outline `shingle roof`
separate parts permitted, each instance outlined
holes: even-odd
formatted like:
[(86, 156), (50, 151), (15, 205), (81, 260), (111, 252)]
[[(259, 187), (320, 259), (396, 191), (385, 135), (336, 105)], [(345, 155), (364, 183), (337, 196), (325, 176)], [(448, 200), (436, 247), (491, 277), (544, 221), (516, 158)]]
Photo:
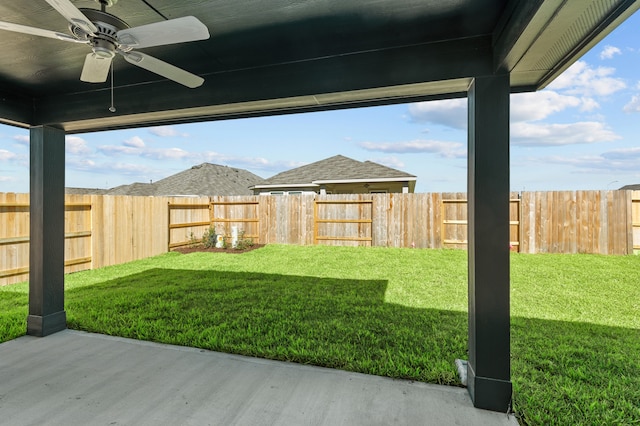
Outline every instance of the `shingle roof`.
[(66, 192), (70, 194), (93, 194), (116, 195), (151, 196), (196, 195), (206, 196), (221, 195), (250, 195), (254, 193), (248, 188), (262, 182), (262, 178), (246, 170), (208, 163), (204, 163), (193, 167), (152, 183), (134, 183), (126, 185), (121, 185), (107, 190), (101, 189), (66, 188)]
[(311, 184), (312, 182), (329, 180), (334, 181), (341, 181), (373, 179), (383, 179), (406, 178), (410, 180), (414, 180), (415, 176), (405, 172), (401, 171), (369, 161), (361, 162), (341, 155), (337, 155), (332, 157), (303, 166), (280, 173), (263, 181), (259, 185)]
[(640, 184), (629, 184), (631, 185), (626, 185), (620, 188), (620, 190), (640, 190)]
[(120, 195), (141, 196), (145, 196), (158, 195), (154, 192), (156, 192), (155, 185), (150, 183), (141, 183), (138, 182), (126, 185), (121, 185), (110, 189), (105, 192), (105, 195)]
[(155, 190), (154, 195), (251, 195), (253, 194), (248, 187), (261, 183), (264, 179), (246, 170), (207, 163), (203, 163), (153, 183)]
[(70, 187), (66, 187), (65, 190), (65, 194), (82, 195), (90, 195), (95, 194), (100, 195), (105, 194), (107, 190), (106, 189), (94, 188), (84, 188)]

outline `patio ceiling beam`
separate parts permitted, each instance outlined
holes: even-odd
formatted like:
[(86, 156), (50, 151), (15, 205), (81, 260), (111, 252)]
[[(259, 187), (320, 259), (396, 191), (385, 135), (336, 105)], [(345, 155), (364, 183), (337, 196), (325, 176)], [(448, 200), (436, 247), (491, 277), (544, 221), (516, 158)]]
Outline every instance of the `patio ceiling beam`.
[[(115, 88), (116, 114), (106, 112), (110, 104), (110, 92), (107, 83), (91, 91), (44, 97), (36, 100), (35, 125), (59, 124), (68, 132), (90, 131), (167, 121), (199, 121), (244, 114), (275, 113), (331, 109), (338, 105), (361, 105), (386, 99), (400, 100), (418, 96), (432, 96), (447, 98), (466, 92), (470, 80), (473, 76), (491, 73), (492, 63), (491, 36), (480, 37), (327, 57), (318, 59), (236, 70), (205, 75), (205, 85), (196, 89), (188, 89), (166, 80)], [(94, 101), (88, 106), (87, 97)]]

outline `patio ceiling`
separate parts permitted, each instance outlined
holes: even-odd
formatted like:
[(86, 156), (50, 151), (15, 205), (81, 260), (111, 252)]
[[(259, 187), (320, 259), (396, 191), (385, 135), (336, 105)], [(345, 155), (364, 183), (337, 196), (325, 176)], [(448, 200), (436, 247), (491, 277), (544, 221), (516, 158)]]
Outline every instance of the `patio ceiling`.
[[(0, 30), (0, 122), (21, 126), (52, 125), (71, 133), (119, 128), (316, 110), (464, 96), (473, 77), (509, 71), (512, 92), (540, 90), (638, 8), (640, 4), (632, 0), (339, 0), (120, 0), (106, 11), (126, 21), (132, 27), (193, 14), (208, 27), (211, 37), (207, 40), (139, 50), (205, 78), (203, 86), (191, 90), (117, 58), (114, 63), (116, 113), (111, 113), (109, 83), (84, 83), (79, 79), (88, 46)], [(0, 0), (0, 16), (2, 21), (68, 33), (67, 21), (44, 0), (20, 1)], [(99, 9), (95, 0), (73, 0), (74, 6)]]

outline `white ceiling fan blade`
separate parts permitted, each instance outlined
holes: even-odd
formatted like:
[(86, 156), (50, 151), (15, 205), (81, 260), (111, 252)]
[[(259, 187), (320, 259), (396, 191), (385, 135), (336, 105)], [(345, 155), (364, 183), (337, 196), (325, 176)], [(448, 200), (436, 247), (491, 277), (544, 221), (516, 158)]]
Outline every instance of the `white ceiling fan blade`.
[(87, 41), (80, 40), (76, 39), (71, 36), (66, 34), (48, 30), (16, 24), (0, 21), (0, 30), (4, 30), (22, 33), (32, 35), (51, 38), (66, 41), (81, 43), (87, 43)]
[(204, 79), (198, 76), (153, 57), (139, 52), (121, 52), (125, 59), (130, 63), (188, 87), (193, 88), (203, 85)]
[(76, 7), (72, 4), (70, 0), (45, 0), (71, 23), (79, 27), (87, 33), (90, 34), (94, 34), (98, 31), (93, 23)]
[(117, 36), (118, 40), (121, 44), (135, 48), (142, 48), (208, 39), (210, 36), (208, 29), (203, 23), (193, 16), (184, 17), (160, 22), (136, 27), (122, 30), (117, 32)]
[(98, 83), (105, 82), (107, 79), (111, 63), (113, 58), (103, 58), (98, 56), (92, 52), (86, 56), (81, 76), (81, 81), (93, 83)]

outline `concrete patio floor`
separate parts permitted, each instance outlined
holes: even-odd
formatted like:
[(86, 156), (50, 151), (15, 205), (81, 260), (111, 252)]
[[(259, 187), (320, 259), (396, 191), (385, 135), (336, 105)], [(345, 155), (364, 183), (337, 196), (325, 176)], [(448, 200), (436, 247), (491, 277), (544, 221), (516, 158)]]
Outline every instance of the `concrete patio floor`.
[(330, 425), (462, 425), (513, 426), (518, 424), (513, 416), (473, 408), (466, 389), (399, 380), (285, 362), (281, 362), (74, 331), (67, 330), (44, 338), (25, 336), (0, 345), (0, 423), (10, 425)]

